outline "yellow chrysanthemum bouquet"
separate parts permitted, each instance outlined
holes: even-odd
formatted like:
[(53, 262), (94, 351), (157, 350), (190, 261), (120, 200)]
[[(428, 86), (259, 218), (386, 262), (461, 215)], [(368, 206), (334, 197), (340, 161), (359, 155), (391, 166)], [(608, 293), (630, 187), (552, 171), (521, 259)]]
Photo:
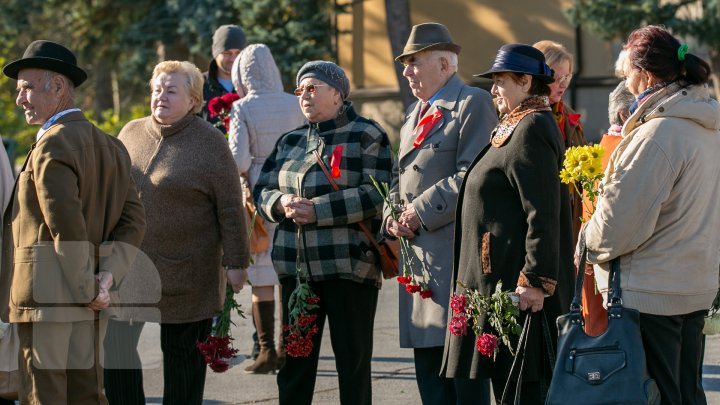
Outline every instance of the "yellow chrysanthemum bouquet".
[(571, 185), (579, 195), (583, 199), (583, 193), (587, 198), (586, 205), (589, 201), (589, 206), (586, 206), (586, 211), (592, 214), (594, 211), (597, 198), (600, 192), (597, 186), (604, 175), (602, 168), (602, 158), (604, 154), (604, 149), (599, 145), (578, 146), (567, 148), (563, 168), (560, 172), (560, 178), (562, 183)]

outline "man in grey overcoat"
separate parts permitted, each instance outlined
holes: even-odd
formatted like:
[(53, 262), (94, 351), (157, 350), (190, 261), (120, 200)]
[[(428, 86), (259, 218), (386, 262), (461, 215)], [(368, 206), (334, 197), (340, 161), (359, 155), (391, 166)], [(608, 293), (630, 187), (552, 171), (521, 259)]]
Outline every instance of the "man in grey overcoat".
[(384, 211), (384, 232), (391, 237), (407, 237), (417, 258), (411, 265), (415, 284), (422, 282), (432, 294), (407, 293), (404, 285), (400, 285), (399, 309), (400, 347), (414, 349), (417, 384), (424, 404), (454, 404), (460, 398), (490, 397), (488, 380), (448, 379), (439, 377), (447, 325), (453, 263), (452, 246), (455, 214), (461, 182), (469, 165), (489, 141), (490, 133), (498, 121), (490, 93), (467, 85), (457, 75), (459, 46), (453, 42), (449, 30), (439, 22), (414, 25), (403, 52), (395, 59), (404, 65), (404, 75), (418, 101), (409, 107), (401, 130), (398, 156), (394, 164), (390, 198), (401, 206), (402, 211), (397, 220), (393, 219), (387, 206)]

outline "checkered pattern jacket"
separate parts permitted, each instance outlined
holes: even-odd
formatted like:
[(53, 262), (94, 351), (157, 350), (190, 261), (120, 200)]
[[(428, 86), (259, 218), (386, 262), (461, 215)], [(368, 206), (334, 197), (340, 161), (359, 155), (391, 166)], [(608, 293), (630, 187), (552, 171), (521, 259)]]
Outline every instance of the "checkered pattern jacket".
[[(351, 103), (346, 102), (343, 110), (337, 118), (325, 122), (308, 124), (284, 135), (266, 161), (252, 194), (261, 216), (278, 224), (273, 243), (272, 257), (274, 266), (280, 277), (296, 275), (297, 229), (295, 223), (273, 211), (272, 207), (283, 194), (294, 194), (314, 201), (317, 223), (302, 226), (301, 240), (303, 260), (302, 267), (308, 269), (313, 280), (345, 279), (381, 287), (381, 277), (376, 262), (376, 254), (367, 238), (357, 225), (361, 220), (370, 226), (374, 233), (378, 233), (383, 202), (381, 195), (372, 185), (371, 176), (381, 182), (389, 183), (391, 179), (391, 148), (385, 131), (375, 122), (357, 115)], [(317, 149), (329, 169), (330, 157), (340, 144), (343, 148), (340, 164), (340, 176), (334, 179), (341, 191), (334, 191), (315, 158), (313, 151)]]

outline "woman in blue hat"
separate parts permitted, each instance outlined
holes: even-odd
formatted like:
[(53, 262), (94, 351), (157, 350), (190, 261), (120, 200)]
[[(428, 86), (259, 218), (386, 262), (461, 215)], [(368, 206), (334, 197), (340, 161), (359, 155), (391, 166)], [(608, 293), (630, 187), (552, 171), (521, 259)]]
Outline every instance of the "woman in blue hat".
[[(564, 145), (549, 104), (549, 83), (553, 81), (553, 72), (546, 64), (542, 52), (526, 44), (512, 44), (501, 47), (491, 69), (479, 75), (493, 80), (492, 92), (502, 120), (491, 134), (491, 144), (484, 149), (468, 169), (460, 193), (460, 204), (456, 214), (453, 283), (456, 296), (474, 290), (489, 297), (501, 281), (503, 290), (518, 293), (521, 315), (518, 321), (521, 326), (527, 316), (532, 316), (522, 371), (521, 404), (543, 404), (551, 376), (551, 365), (547, 355), (547, 345), (554, 346), (555, 342), (544, 337), (543, 317), (547, 318), (549, 336), (556, 336), (555, 319), (559, 314), (558, 300), (554, 295), (561, 253), (558, 235), (571, 233), (569, 218), (561, 220), (561, 186), (558, 174), (564, 158)], [(447, 334), (443, 370), (444, 376), (454, 378), (491, 378), (497, 403), (514, 403), (517, 374), (510, 376), (510, 370), (514, 357), (505, 345), (501, 345), (495, 356), (481, 353), (481, 341), (468, 327), (464, 334), (455, 329)], [(485, 319), (480, 319), (483, 332), (500, 336)], [(517, 348), (518, 336), (511, 336), (513, 348)], [(507, 385), (505, 402), (500, 400)]]

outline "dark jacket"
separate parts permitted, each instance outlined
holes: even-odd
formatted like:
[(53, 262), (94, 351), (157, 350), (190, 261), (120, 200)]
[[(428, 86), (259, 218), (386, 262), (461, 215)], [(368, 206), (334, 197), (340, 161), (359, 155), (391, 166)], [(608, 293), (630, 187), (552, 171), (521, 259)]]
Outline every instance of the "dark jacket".
[[(453, 291), (459, 294), (465, 290), (458, 283), (487, 295), (493, 292), (498, 281), (502, 281), (503, 290), (512, 291), (519, 285), (541, 287), (549, 294), (553, 294), (561, 260), (560, 242), (556, 235), (570, 233), (569, 220), (561, 220), (562, 191), (558, 174), (564, 158), (564, 149), (558, 128), (549, 111), (533, 112), (521, 119), (504, 145), (487, 147), (469, 168), (460, 191), (461, 204), (456, 212), (454, 247)], [(447, 332), (442, 372), (447, 377), (473, 378), (494, 377), (506, 378), (512, 358), (504, 345), (495, 361), (482, 355), (475, 349), (475, 336), (469, 328), (467, 336), (455, 336)], [(535, 322), (527, 349), (524, 377), (527, 382), (537, 379), (542, 368), (537, 364), (544, 350), (540, 322)], [(545, 301), (544, 310), (551, 328), (551, 336), (555, 336), (555, 318), (560, 314), (556, 296), (550, 296)], [(483, 330), (494, 333), (488, 324)]]
[[(197, 115), (214, 125), (219, 121), (218, 117), (211, 117), (208, 108), (208, 101), (214, 98), (228, 93), (220, 83), (217, 78), (217, 70), (218, 68), (216, 63), (213, 59), (210, 63), (208, 71), (203, 73), (204, 80), (203, 89), (203, 102), (202, 109)], [(232, 93), (236, 93), (234, 89)]]

